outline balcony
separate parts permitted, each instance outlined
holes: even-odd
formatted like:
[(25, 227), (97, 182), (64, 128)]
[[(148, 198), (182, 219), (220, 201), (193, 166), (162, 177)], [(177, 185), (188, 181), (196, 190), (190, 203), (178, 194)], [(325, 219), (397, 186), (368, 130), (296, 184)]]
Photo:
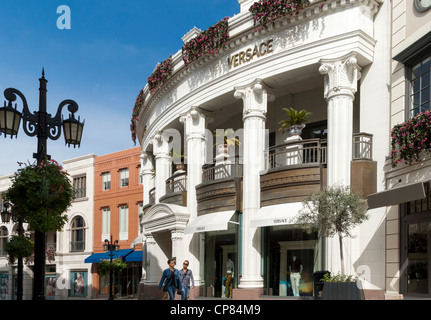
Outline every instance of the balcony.
[(261, 176), (261, 207), (292, 202), (302, 201), (306, 196), (313, 192), (320, 190), (326, 175), (327, 146), (326, 140), (314, 139), (308, 139), (282, 144), (269, 148), (266, 157), (266, 169)]
[(173, 173), (173, 176), (166, 180), (166, 194), (159, 199), (160, 203), (174, 204), (183, 206), (187, 206), (187, 172), (183, 171)]
[[(265, 154), (266, 169), (261, 173), (260, 183), (261, 191), (261, 207), (266, 206), (301, 201), (308, 195), (326, 186), (327, 141), (323, 139), (308, 139), (282, 144), (269, 148)], [(210, 164), (202, 166), (202, 183), (196, 186), (198, 209), (198, 215), (220, 211), (241, 210), (242, 206), (243, 170), (243, 165), (238, 157), (221, 163)], [(365, 133), (356, 133), (352, 138), (351, 186), (353, 191), (363, 196), (374, 193), (376, 189), (376, 177), (377, 167), (376, 162), (372, 160), (372, 135)], [(176, 173), (166, 181), (166, 194), (158, 200), (162, 203), (173, 204), (187, 206), (187, 174), (184, 170)], [(144, 211), (155, 203), (155, 187), (149, 191), (150, 203), (144, 207)]]
[(202, 183), (196, 186), (197, 199), (198, 205), (198, 215), (215, 212), (233, 210), (231, 211), (242, 210), (242, 184), (243, 166), (239, 162), (239, 158), (234, 158), (233, 162), (226, 162), (218, 164), (211, 164), (203, 166), (202, 179)]

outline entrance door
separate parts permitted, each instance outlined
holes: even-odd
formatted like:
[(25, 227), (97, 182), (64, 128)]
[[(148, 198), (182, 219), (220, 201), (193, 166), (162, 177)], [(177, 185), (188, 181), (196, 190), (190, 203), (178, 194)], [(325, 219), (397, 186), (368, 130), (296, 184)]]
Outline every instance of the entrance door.
[(405, 219), (413, 221), (407, 221), (403, 223), (402, 238), (403, 247), (402, 254), (402, 262), (401, 266), (402, 276), (402, 285), (401, 287), (403, 294), (417, 296), (431, 296), (430, 276), (430, 234), (431, 220), (427, 219), (422, 219), (426, 217), (415, 217), (415, 219)]

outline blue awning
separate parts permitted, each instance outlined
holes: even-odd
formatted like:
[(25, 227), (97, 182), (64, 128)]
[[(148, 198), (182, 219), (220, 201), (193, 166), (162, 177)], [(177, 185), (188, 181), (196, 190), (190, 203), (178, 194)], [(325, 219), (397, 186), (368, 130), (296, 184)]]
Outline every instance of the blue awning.
[[(110, 258), (110, 251), (105, 251), (107, 252), (99, 253), (95, 253), (91, 255), (84, 260), (85, 263), (98, 263), (102, 261), (103, 260), (109, 260)], [(123, 259), (128, 255), (134, 251), (133, 249), (120, 249), (119, 251), (115, 251), (111, 252), (113, 253), (112, 259), (123, 258)]]
[(125, 261), (128, 262), (142, 262), (143, 253), (141, 249), (140, 251), (134, 251), (129, 254), (125, 257)]
[(95, 253), (91, 255), (84, 260), (85, 263), (98, 263), (102, 261), (103, 260), (109, 259), (107, 252), (102, 252), (104, 253)]

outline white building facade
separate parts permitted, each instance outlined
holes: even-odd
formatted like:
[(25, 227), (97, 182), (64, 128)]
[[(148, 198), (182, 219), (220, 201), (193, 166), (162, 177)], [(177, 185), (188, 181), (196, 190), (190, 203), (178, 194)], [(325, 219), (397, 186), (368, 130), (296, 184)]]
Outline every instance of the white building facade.
[[(325, 270), (335, 274), (341, 271), (338, 240), (321, 238), (316, 234), (308, 235), (290, 221), (300, 211), (302, 200), (310, 193), (335, 184), (349, 186), (364, 197), (385, 190), (384, 162), (390, 153), (390, 114), (391, 2), (378, 0), (358, 1), (313, 1), (294, 16), (279, 18), (265, 28), (256, 25), (249, 9), (255, 1), (239, 0), (240, 13), (228, 19), (229, 42), (220, 51), (204, 55), (185, 66), (181, 51), (172, 56), (173, 72), (167, 81), (153, 93), (147, 85), (142, 92), (143, 106), (137, 111), (136, 134), (142, 149), (142, 167), (144, 190), (144, 212), (141, 219), (145, 250), (140, 295), (141, 299), (153, 299), (162, 297), (157, 287), (168, 258), (176, 257), (178, 268), (187, 259), (195, 277), (195, 289), (191, 294), (239, 299), (251, 299), (266, 295), (293, 296), (288, 271), (295, 265), (291, 262), (299, 257), (303, 268), (299, 296), (313, 296), (313, 273)], [(344, 240), (346, 273), (360, 276), (368, 298), (383, 298), (386, 290), (385, 232), (386, 208), (379, 207), (369, 211), (370, 219), (356, 229), (354, 238)], [(312, 112), (311, 119), (298, 138), (279, 131), (279, 121), (283, 119), (285, 106)], [(219, 141), (215, 132), (231, 128), (240, 143), (233, 148), (219, 151), (214, 145)], [(186, 167), (176, 170), (174, 153), (182, 150)], [(182, 39), (187, 41), (200, 33), (194, 29)]]
[[(45, 271), (45, 298), (48, 300), (91, 299), (92, 274), (91, 265), (83, 263), (85, 259), (93, 252), (93, 241), (94, 183), (94, 160), (96, 156), (93, 154), (63, 161), (63, 168), (69, 175), (75, 191), (75, 199), (67, 212), (68, 219), (62, 231), (46, 233), (46, 249), (48, 250)], [(2, 300), (16, 300), (17, 276), (17, 263), (12, 265), (8, 262), (6, 254), (3, 250), (0, 259), (0, 274), (2, 286)], [(33, 280), (33, 262), (24, 261), (23, 276), (23, 300), (32, 300)], [(8, 223), (0, 223), (2, 246), (11, 235), (17, 234), (18, 223), (12, 221)], [(0, 178), (0, 194), (6, 191), (12, 184), (12, 176), (5, 176)], [(29, 230), (28, 225), (24, 223), (24, 230), (27, 235), (34, 239), (33, 231)]]

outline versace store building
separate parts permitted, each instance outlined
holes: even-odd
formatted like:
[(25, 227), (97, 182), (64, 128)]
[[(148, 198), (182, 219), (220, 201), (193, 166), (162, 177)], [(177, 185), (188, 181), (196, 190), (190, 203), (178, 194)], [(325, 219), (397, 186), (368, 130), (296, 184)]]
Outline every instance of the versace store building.
[[(177, 53), (159, 64), (138, 96), (133, 113), (132, 127), (142, 151), (141, 162), (144, 190), (144, 209), (140, 219), (144, 250), (143, 275), (140, 285), (140, 299), (159, 299), (163, 293), (157, 289), (162, 272), (166, 268), (168, 258), (175, 257), (180, 269), (184, 260), (188, 260), (196, 282), (190, 296), (206, 296), (239, 299), (257, 299), (262, 296), (313, 296), (313, 273), (326, 270), (336, 275), (341, 270), (338, 240), (307, 233), (291, 221), (302, 209), (302, 201), (307, 195), (331, 185), (348, 186), (363, 197), (386, 190), (384, 167), (390, 151), (390, 93), (388, 89), (391, 79), (391, 2), (380, 0), (316, 0), (267, 22), (259, 12), (263, 10), (277, 10), (275, 2), (239, 0), (239, 13), (221, 21), (205, 31), (194, 28), (183, 37), (184, 45)], [(383, 297), (386, 291), (386, 207), (378, 206), (368, 211), (369, 219), (354, 230), (354, 237), (343, 240), (345, 268), (346, 273), (360, 276), (367, 298)], [(280, 130), (280, 121), (287, 119), (283, 107), (311, 112), (310, 120), (299, 133)], [(210, 50), (196, 50), (207, 37), (215, 39)], [(294, 279), (292, 273), (301, 275)]]

